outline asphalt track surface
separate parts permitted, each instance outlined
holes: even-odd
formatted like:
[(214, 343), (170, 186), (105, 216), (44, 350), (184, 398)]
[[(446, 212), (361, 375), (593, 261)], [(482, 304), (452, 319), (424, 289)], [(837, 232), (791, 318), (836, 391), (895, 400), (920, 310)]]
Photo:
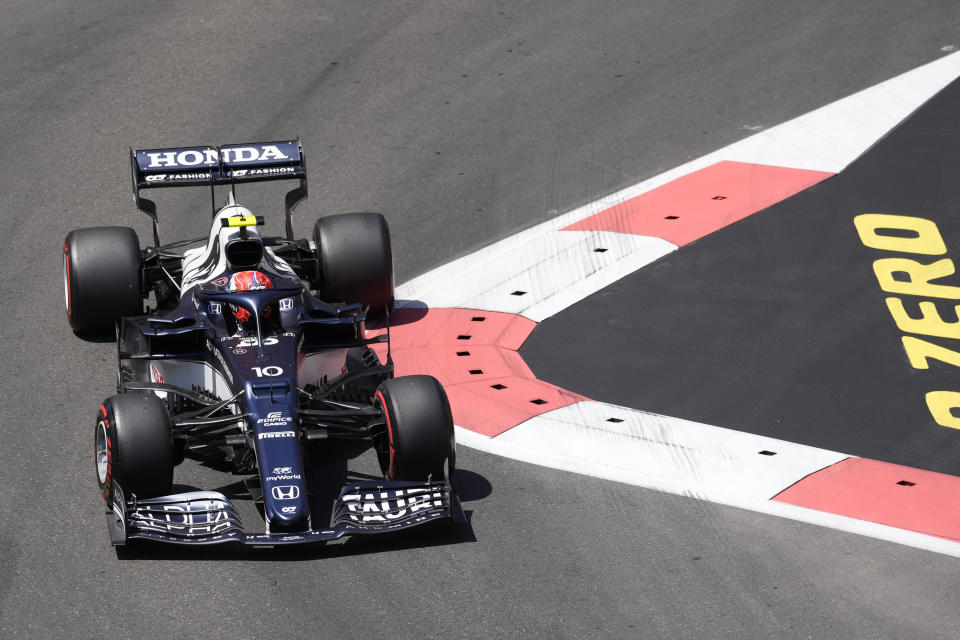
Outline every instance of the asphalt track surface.
[[(960, 6), (950, 2), (903, 2), (877, 9), (858, 2), (796, 3), (788, 7), (742, 1), (680, 7), (671, 2), (377, 3), (5, 3), (0, 9), (0, 283), (0, 346), (3, 388), (0, 459), (0, 637), (126, 637), (160, 632), (169, 637), (816, 637), (953, 638), (957, 627), (957, 560), (837, 531), (528, 465), (464, 449), (457, 452), (472, 525), (454, 539), (439, 534), (284, 553), (153, 549), (119, 556), (109, 547), (91, 465), (91, 423), (97, 405), (113, 386), (111, 346), (80, 342), (68, 330), (62, 307), (60, 243), (69, 228), (102, 224), (132, 224), (146, 240), (149, 227), (135, 213), (128, 192), (127, 147), (233, 142), (301, 135), (308, 153), (312, 195), (296, 221), (302, 235), (319, 214), (348, 210), (382, 210), (392, 222), (398, 281), (636, 181), (941, 56), (943, 47), (959, 45)], [(207, 222), (205, 195), (160, 198), (164, 237), (198, 236)], [(264, 188), (242, 199), (279, 221), (279, 189)], [(193, 463), (176, 480), (215, 488), (229, 481)], [(673, 397), (678, 416), (703, 410)]]

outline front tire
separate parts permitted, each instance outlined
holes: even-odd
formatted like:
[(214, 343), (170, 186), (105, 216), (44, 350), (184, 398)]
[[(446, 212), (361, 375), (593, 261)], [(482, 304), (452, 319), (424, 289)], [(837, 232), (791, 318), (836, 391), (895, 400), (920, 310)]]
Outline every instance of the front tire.
[(451, 480), (455, 466), (455, 441), (453, 421), (449, 403), (444, 389), (435, 378), (425, 375), (398, 377), (384, 381), (379, 387), (375, 395), (374, 404), (383, 410), (387, 428), (386, 436), (379, 449), (381, 469), (388, 480), (402, 480), (423, 481), (430, 477), (435, 481)]
[(162, 401), (153, 394), (141, 393), (128, 393), (109, 397), (99, 408), (94, 431), (95, 461), (98, 485), (102, 496), (109, 504), (114, 478), (128, 494), (134, 494), (140, 499), (170, 494), (172, 484), (174, 456), (169, 415)]
[(124, 317), (143, 314), (143, 298), (141, 286), (141, 255), (138, 237), (133, 229), (126, 227), (95, 227), (78, 229), (69, 232), (64, 243), (63, 265), (66, 311), (71, 327), (79, 334), (106, 334), (112, 331), (116, 321)]
[(379, 316), (392, 310), (394, 302), (393, 260), (388, 224), (380, 213), (362, 212), (331, 215), (318, 219), (314, 225), (313, 236), (320, 274), (317, 290), (320, 298), (328, 302), (359, 303), (370, 306), (370, 315)]

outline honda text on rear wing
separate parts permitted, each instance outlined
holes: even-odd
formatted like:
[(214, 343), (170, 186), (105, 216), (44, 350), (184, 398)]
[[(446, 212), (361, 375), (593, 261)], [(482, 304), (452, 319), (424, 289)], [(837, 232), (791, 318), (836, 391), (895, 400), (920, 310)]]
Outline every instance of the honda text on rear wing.
[(152, 219), (155, 243), (160, 245), (156, 203), (140, 196), (140, 189), (191, 186), (210, 186), (213, 201), (213, 187), (217, 185), (234, 185), (238, 183), (297, 179), (301, 184), (287, 193), (285, 198), (286, 230), (288, 239), (293, 239), (291, 215), (295, 207), (307, 197), (306, 165), (302, 146), (299, 140), (224, 145), (219, 147), (205, 146), (136, 150), (130, 150), (133, 191), (138, 209)]

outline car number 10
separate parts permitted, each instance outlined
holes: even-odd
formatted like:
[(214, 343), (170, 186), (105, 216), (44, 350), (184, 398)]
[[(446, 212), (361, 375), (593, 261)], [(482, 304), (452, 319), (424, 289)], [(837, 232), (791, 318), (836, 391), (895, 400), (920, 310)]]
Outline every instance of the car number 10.
[(256, 373), (257, 377), (273, 377), (278, 376), (283, 374), (283, 368), (276, 366), (269, 366), (265, 367), (252, 367), (251, 369)]

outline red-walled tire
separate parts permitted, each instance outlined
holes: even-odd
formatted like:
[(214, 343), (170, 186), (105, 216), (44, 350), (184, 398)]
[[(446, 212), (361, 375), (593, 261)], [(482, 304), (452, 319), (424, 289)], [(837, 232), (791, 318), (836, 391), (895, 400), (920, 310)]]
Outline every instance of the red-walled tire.
[(123, 317), (143, 314), (143, 297), (141, 289), (141, 255), (138, 237), (133, 229), (126, 227), (96, 227), (72, 230), (64, 241), (63, 270), (66, 310), (71, 327), (77, 334), (111, 334), (116, 321)]
[(104, 401), (98, 410), (94, 433), (95, 463), (98, 486), (103, 497), (109, 503), (111, 498), (112, 480), (116, 480), (127, 495), (135, 494), (138, 499), (170, 494), (172, 484), (174, 456), (169, 415), (162, 401), (153, 394), (141, 393), (128, 393), (113, 396)]
[(453, 421), (449, 403), (444, 389), (435, 378), (425, 375), (399, 377), (384, 381), (379, 387), (375, 395), (375, 406), (382, 407), (386, 421), (387, 432), (380, 460), (386, 479), (422, 481), (430, 477), (434, 480), (452, 479), (455, 463), (455, 441)]

